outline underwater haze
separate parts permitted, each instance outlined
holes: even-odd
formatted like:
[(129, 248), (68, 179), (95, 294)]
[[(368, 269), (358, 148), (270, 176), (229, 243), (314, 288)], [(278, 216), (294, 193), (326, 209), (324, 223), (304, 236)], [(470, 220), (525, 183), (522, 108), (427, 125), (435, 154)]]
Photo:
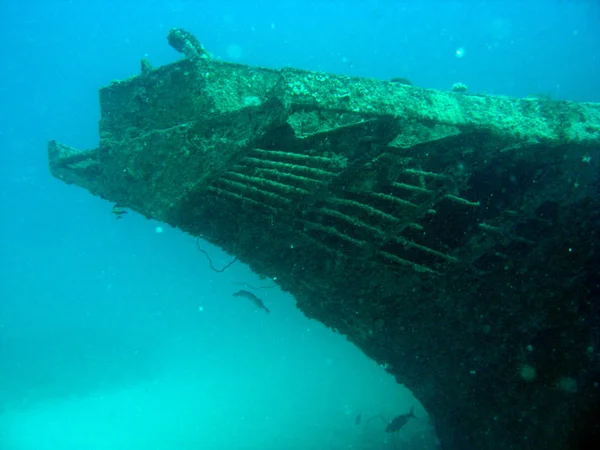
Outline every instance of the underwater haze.
[[(303, 316), (290, 295), (279, 290), (276, 279), (261, 279), (239, 261), (220, 273), (211, 269), (193, 236), (130, 212), (119, 220), (111, 212), (112, 204), (49, 176), (45, 144), (52, 138), (81, 149), (98, 145), (98, 88), (139, 73), (140, 60), (147, 57), (155, 67), (180, 59), (166, 41), (168, 29), (179, 26), (193, 33), (216, 59), (273, 68), (286, 66), (387, 80), (401, 76), (420, 86), (449, 91), (454, 83), (466, 83), (470, 92), (523, 97), (531, 95), (576, 101), (600, 101), (600, 4), (595, 1), (391, 1), (264, 0), (260, 1), (0, 0), (0, 450), (337, 449), (373, 450), (390, 449), (428, 450), (439, 447), (432, 424), (418, 400), (381, 367), (335, 331)], [(199, 245), (220, 269), (235, 258), (202, 240)], [(414, 407), (415, 416), (397, 433), (385, 433), (386, 423)], [(245, 298), (231, 295), (241, 289), (253, 291), (271, 311), (267, 313)]]

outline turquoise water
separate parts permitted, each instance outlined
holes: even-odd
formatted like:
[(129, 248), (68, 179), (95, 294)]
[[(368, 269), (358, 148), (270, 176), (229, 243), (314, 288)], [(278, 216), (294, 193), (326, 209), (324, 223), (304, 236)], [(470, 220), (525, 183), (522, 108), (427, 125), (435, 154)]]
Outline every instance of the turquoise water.
[[(38, 248), (37, 259), (20, 252), (21, 242), (6, 243), (13, 257), (22, 256), (3, 286), (3, 298), (22, 299), (9, 306), (3, 302), (0, 372), (0, 436), (3, 449), (28, 450), (65, 449), (126, 449), (349, 448), (380, 449), (407, 442), (414, 448), (437, 448), (425, 411), (419, 409), (421, 419), (406, 427), (402, 434), (390, 435), (383, 432), (385, 422), (417, 402), (410, 393), (342, 336), (309, 319), (296, 308), (293, 297), (278, 290), (272, 280), (261, 280), (239, 262), (222, 274), (211, 272), (192, 238), (166, 226), (132, 215), (118, 222), (110, 215), (110, 206), (90, 196), (79, 211), (90, 226), (48, 229), (55, 239), (44, 240), (34, 233), (27, 245)], [(264, 288), (256, 291), (272, 311), (268, 315), (247, 300), (230, 295), (241, 288), (240, 282)], [(207, 244), (216, 265), (222, 265), (232, 257)]]

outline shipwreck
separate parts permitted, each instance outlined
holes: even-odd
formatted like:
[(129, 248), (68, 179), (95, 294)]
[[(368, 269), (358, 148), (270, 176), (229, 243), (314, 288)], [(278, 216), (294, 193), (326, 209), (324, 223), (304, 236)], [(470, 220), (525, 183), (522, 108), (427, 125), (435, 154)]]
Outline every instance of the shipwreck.
[(512, 98), (432, 90), (399, 83), (286, 68), (279, 71), (214, 60), (191, 34), (177, 28), (169, 32), (169, 43), (185, 57), (175, 63), (154, 69), (144, 60), (140, 74), (100, 89), (100, 140), (98, 148), (83, 151), (52, 141), (47, 145), (51, 174), (101, 197), (216, 244), (293, 294), (301, 311), (343, 334), (408, 386), (428, 410), (444, 449), (546, 449), (581, 448), (598, 435), (597, 408), (600, 403), (600, 252), (600, 104), (585, 104), (539, 98)]

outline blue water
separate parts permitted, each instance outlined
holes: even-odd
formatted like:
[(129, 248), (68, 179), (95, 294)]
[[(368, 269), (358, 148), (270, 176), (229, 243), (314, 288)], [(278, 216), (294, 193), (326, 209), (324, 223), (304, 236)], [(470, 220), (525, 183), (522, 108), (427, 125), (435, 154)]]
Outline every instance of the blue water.
[[(51, 138), (84, 149), (98, 145), (98, 88), (112, 81), (138, 74), (140, 58), (147, 57), (156, 67), (180, 58), (165, 42), (169, 27), (182, 27), (192, 31), (214, 56), (230, 61), (276, 68), (287, 66), (384, 79), (406, 77), (418, 86), (447, 90), (457, 81), (467, 84), (469, 91), (512, 96), (540, 95), (575, 101), (600, 101), (600, 3), (593, 1), (324, 1), (192, 1), (0, 0), (0, 450), (159, 449), (432, 449), (437, 445), (425, 411), (392, 377), (342, 337), (301, 315), (290, 295), (279, 292), (273, 280), (261, 280), (240, 262), (221, 274), (211, 272), (190, 235), (132, 214), (117, 222), (111, 212), (111, 204), (51, 178), (47, 170), (46, 141)], [(269, 316), (230, 294), (240, 288), (239, 282), (266, 287), (258, 292), (272, 312)], [(416, 405), (416, 416), (399, 435), (385, 435), (382, 422)], [(205, 243), (217, 265), (226, 264), (232, 257)]]

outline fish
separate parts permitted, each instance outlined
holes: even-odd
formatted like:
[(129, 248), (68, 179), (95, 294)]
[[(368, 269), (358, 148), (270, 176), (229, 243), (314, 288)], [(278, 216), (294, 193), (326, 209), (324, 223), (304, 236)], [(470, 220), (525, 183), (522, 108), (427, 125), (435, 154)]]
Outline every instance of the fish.
[(239, 291), (234, 293), (233, 296), (236, 297), (244, 297), (248, 299), (260, 308), (265, 310), (268, 314), (270, 311), (265, 305), (261, 299), (251, 292), (245, 290), (241, 290)]
[(356, 416), (355, 421), (355, 425), (360, 425), (362, 418), (360, 413)]
[(414, 405), (408, 414), (402, 414), (395, 417), (390, 421), (386, 427), (385, 431), (388, 433), (392, 433), (401, 430), (408, 421), (408, 420), (412, 418), (417, 418), (414, 414)]
[(120, 205), (116, 204), (113, 206), (112, 213), (112, 214), (116, 215), (116, 218), (117, 220), (122, 219), (122, 216), (128, 213), (127, 212), (127, 211), (123, 209), (122, 208)]

